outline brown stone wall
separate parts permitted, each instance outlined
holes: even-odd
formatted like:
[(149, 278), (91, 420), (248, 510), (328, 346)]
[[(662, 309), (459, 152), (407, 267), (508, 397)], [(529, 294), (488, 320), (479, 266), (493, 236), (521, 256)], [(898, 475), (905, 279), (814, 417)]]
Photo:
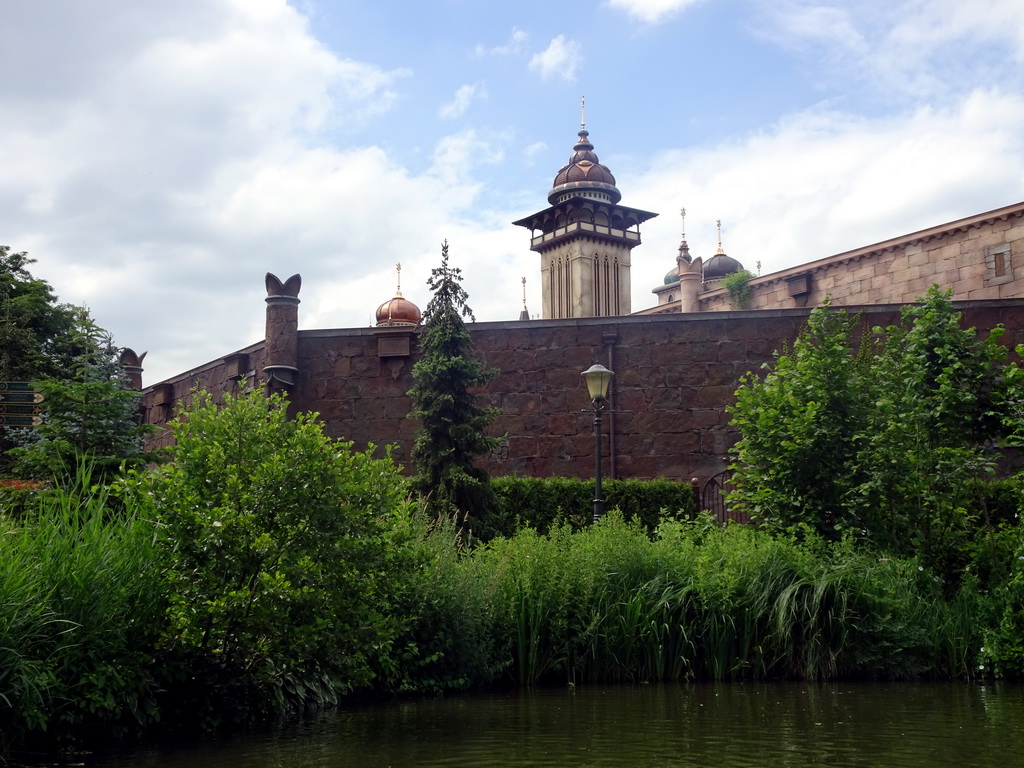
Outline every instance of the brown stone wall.
[[(954, 300), (1024, 298), (1024, 218), (998, 219), (931, 237), (877, 250), (862, 249), (847, 257), (840, 255), (755, 279), (753, 283), (749, 309), (818, 305), (829, 295), (835, 305), (860, 305), (911, 302), (923, 295), (932, 284), (952, 290)], [(700, 311), (720, 311), (732, 308), (726, 291), (719, 289), (699, 295)], [(1009, 279), (1000, 280), (993, 275), (989, 261), (991, 248), (1008, 245), (1010, 252), (1006, 267)], [(787, 277), (810, 272), (810, 292), (798, 299), (791, 296)]]
[[(808, 309), (787, 309), (474, 324), (470, 326), (479, 356), (500, 372), (482, 394), (485, 401), (501, 409), (494, 433), (508, 435), (502, 448), (483, 463), (495, 475), (593, 477), (593, 416), (580, 373), (597, 361), (616, 371), (610, 408), (602, 425), (612, 444), (604, 469), (610, 477), (687, 479), (708, 476), (726, 467), (726, 453), (735, 440), (726, 411), (742, 374), (758, 370), (784, 342), (794, 339), (806, 320)], [(298, 380), (292, 396), (297, 409), (318, 411), (329, 435), (354, 441), (357, 448), (395, 443), (395, 458), (407, 463), (417, 424), (409, 418), (412, 357), (379, 357), (378, 332), (370, 328), (298, 332)], [(238, 385), (239, 361), (229, 356), (145, 391), (147, 420), (161, 424), (176, 408), (157, 404), (167, 388), (175, 401), (183, 400), (196, 384), (218, 393)], [(966, 325), (989, 329), (999, 322), (1014, 330), (1003, 339), (1009, 345), (1024, 343), (1024, 300), (974, 302), (964, 306)], [(867, 325), (887, 325), (898, 319), (898, 306), (863, 307)], [(262, 378), (262, 344), (243, 350), (247, 368)]]

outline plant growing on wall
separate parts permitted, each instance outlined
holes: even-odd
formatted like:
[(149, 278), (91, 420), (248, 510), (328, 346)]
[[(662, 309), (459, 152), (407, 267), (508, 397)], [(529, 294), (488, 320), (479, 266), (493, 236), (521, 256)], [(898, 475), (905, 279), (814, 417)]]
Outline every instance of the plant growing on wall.
[(433, 295), (424, 314), (419, 336), (422, 358), (413, 368), (414, 387), (408, 392), (414, 403), (414, 410), (409, 416), (421, 422), (412, 453), (417, 470), (413, 485), (425, 498), (434, 513), (453, 515), (471, 523), (479, 531), (494, 506), (494, 496), (487, 473), (475, 464), (475, 458), (496, 449), (501, 438), (489, 437), (486, 432), (497, 413), (496, 409), (480, 406), (478, 396), (472, 390), (487, 384), (495, 374), (474, 357), (472, 340), (463, 320), (474, 317), (467, 303), (468, 295), (461, 285), (461, 270), (448, 265), (448, 243), (442, 244), (441, 266), (433, 270), (428, 283)]
[(748, 270), (742, 269), (724, 277), (721, 282), (722, 287), (726, 290), (732, 304), (739, 309), (747, 309), (751, 293), (750, 281), (756, 276)]

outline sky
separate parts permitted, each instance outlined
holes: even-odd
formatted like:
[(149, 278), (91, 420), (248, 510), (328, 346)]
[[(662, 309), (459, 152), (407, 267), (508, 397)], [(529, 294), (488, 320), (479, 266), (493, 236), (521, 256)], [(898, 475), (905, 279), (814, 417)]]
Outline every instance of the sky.
[(724, 251), (763, 274), (1024, 200), (1024, 3), (1013, 0), (603, 0), (589, 2), (442, 0), (5, 0), (0, 15), (0, 242), (35, 259), (31, 273), (51, 284), (62, 301), (85, 306), (118, 344), (145, 353), (146, 385), (192, 369), (264, 337), (264, 274), (302, 275), (299, 328), (370, 327), (377, 306), (395, 294), (398, 262), (403, 294), (425, 309), (430, 297), (426, 282), (446, 239), (478, 321), (517, 320), (525, 298), (532, 315), (540, 313), (540, 257), (529, 249), (529, 232), (510, 223), (543, 208), (555, 174), (569, 159), (583, 117), (600, 160), (615, 174), (623, 205), (659, 213), (641, 228), (643, 244), (632, 252), (633, 310), (657, 303), (651, 291), (674, 265), (686, 207), (685, 230), (692, 254), (710, 257), (717, 248), (716, 220), (721, 220)]

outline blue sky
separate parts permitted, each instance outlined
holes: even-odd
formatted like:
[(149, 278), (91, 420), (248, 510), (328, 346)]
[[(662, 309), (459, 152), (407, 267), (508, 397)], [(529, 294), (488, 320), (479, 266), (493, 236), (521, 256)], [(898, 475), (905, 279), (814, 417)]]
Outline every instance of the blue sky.
[(446, 238), (479, 320), (517, 319), (525, 275), (530, 311), (539, 312), (539, 258), (528, 249), (528, 233), (509, 223), (545, 206), (551, 180), (570, 155), (585, 94), (587, 128), (602, 161), (614, 172), (625, 205), (656, 211), (633, 258), (633, 308), (653, 305), (651, 290), (674, 263), (683, 206), (691, 251), (709, 257), (716, 247), (715, 219), (722, 219), (725, 251), (764, 273), (1024, 200), (1024, 8), (1018, 0), (773, 0), (595, 0), (590, 3), (441, 0), (357, 2), (333, 0), (6, 0), (0, 33), (0, 242), (36, 257), (35, 274), (51, 282), (63, 300), (87, 305), (120, 344), (146, 352), (146, 383), (188, 370), (262, 337), (264, 274), (303, 274), (300, 328), (368, 327), (376, 306), (394, 294), (396, 262), (402, 262), (402, 293), (425, 307), (427, 278)]

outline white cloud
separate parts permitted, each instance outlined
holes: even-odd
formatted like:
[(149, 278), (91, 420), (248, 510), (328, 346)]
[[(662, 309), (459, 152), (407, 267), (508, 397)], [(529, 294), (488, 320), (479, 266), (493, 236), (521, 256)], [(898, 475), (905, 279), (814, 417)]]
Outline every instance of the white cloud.
[(541, 154), (546, 150), (548, 146), (546, 142), (534, 142), (529, 145), (523, 150), (523, 154), (527, 162), (532, 165)]
[(583, 58), (581, 45), (575, 41), (567, 39), (564, 35), (559, 35), (551, 41), (547, 49), (534, 55), (529, 62), (530, 70), (539, 73), (543, 79), (550, 79), (556, 76), (567, 82), (573, 82), (582, 63)]
[(675, 14), (687, 6), (695, 4), (701, 0), (608, 0), (608, 5), (625, 11), (630, 15), (646, 23), (657, 23)]
[[(127, 2), (105, 10), (106, 25), (72, 3), (58, 16), (33, 3), (14, 4), (15, 32), (5, 19), (0, 41), (0, 109), (21, 119), (0, 121), (0, 224), (5, 243), (38, 259), (34, 273), (52, 283), (62, 300), (89, 305), (121, 344), (149, 351), (147, 381), (190, 367), (261, 337), (260, 318), (250, 310), (262, 300), (262, 272), (337, 270), (355, 275), (368, 271), (367, 255), (374, 251), (371, 220), (388, 221), (402, 195), (434, 201), (416, 221), (444, 215), (443, 203), (459, 196), (439, 190), (436, 176), (415, 177), (392, 165), (380, 150), (327, 151), (317, 147), (322, 134), (350, 131), (391, 107), (402, 70), (389, 71), (334, 56), (307, 34), (306, 21), (284, 2), (184, 0), (167, 9)], [(395, 238), (396, 247), (408, 246), (408, 239)]]
[(438, 115), (443, 119), (455, 119), (464, 115), (473, 101), (477, 99), (483, 99), (487, 97), (486, 86), (482, 83), (462, 85), (458, 88), (452, 100), (441, 107)]
[(869, 82), (879, 91), (888, 91), (895, 101), (912, 97), (919, 102), (965, 92), (1004, 77), (1008, 61), (1024, 64), (1024, 15), (1017, 0), (978, 0), (969, 4), (954, 0), (933, 0), (925, 4), (914, 0), (862, 0), (854, 5), (841, 0), (754, 0), (762, 18), (750, 28), (783, 48), (805, 54), (819, 70), (816, 76)]
[(523, 52), (529, 35), (523, 30), (518, 27), (514, 27), (511, 33), (509, 40), (506, 44), (489, 48), (481, 44), (477, 44), (475, 48), (476, 55), (481, 56), (493, 55), (498, 56), (505, 56), (517, 54)]

